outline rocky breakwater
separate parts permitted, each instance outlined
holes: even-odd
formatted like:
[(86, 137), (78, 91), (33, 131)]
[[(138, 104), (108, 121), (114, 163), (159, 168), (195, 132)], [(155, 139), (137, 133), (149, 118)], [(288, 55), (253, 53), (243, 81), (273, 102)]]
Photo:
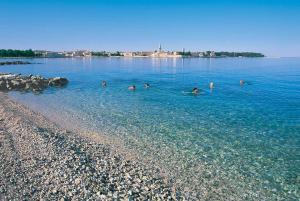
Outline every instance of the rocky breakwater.
[(0, 62), (0, 66), (5, 65), (19, 65), (32, 64), (32, 63), (25, 61), (6, 61), (4, 62)]
[(35, 76), (31, 75), (27, 76), (19, 74), (0, 74), (0, 91), (10, 91), (14, 90), (19, 91), (25, 91), (40, 92), (44, 90), (49, 87), (63, 87), (68, 84), (68, 80), (65, 78), (57, 77), (51, 78), (47, 78), (49, 79), (39, 76)]

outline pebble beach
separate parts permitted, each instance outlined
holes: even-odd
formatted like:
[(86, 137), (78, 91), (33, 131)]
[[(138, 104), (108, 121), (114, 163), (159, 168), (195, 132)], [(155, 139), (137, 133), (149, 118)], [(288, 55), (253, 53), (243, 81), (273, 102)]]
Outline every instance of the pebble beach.
[(4, 93), (0, 93), (0, 178), (0, 200), (183, 200), (182, 196), (160, 173), (158, 169), (149, 168), (138, 162), (133, 159), (128, 159), (124, 156), (112, 151), (108, 145), (92, 141), (77, 134), (58, 127), (43, 116), (12, 100)]

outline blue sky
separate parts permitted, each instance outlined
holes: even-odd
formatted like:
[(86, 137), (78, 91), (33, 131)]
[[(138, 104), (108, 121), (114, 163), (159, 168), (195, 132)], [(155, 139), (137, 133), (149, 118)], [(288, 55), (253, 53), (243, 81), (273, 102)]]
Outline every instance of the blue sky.
[(216, 0), (212, 1), (190, 0), (86, 0), (79, 1), (70, 0), (0, 0), (0, 48), (27, 49), (69, 50), (76, 49), (101, 50), (154, 50), (161, 43), (164, 48), (170, 50), (193, 50), (255, 51), (264, 53), (269, 56), (300, 56), (300, 0)]

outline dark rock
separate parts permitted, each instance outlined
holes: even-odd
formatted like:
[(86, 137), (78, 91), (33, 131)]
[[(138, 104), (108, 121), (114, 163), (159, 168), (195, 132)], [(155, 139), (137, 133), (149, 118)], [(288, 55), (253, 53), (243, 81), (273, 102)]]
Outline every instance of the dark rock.
[(58, 87), (62, 87), (66, 85), (67, 83), (68, 85), (68, 80), (66, 78), (56, 77), (54, 78), (49, 79), (48, 84), (50, 86)]
[(7, 90), (6, 83), (6, 81), (2, 80), (0, 80), (0, 90)]

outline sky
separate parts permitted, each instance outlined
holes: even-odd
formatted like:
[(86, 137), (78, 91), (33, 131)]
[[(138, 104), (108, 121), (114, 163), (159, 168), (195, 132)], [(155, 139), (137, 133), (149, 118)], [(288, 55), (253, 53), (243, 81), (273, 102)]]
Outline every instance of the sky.
[(113, 51), (126, 51), (153, 50), (158, 48), (160, 43), (165, 50), (179, 50), (202, 51), (206, 50), (223, 51), (248, 51), (261, 52), (270, 57), (291, 56), (300, 56), (300, 0), (199, 0), (79, 0), (0, 0), (0, 49), (18, 49), (53, 50), (57, 51), (82, 49), (98, 51), (102, 50)]

